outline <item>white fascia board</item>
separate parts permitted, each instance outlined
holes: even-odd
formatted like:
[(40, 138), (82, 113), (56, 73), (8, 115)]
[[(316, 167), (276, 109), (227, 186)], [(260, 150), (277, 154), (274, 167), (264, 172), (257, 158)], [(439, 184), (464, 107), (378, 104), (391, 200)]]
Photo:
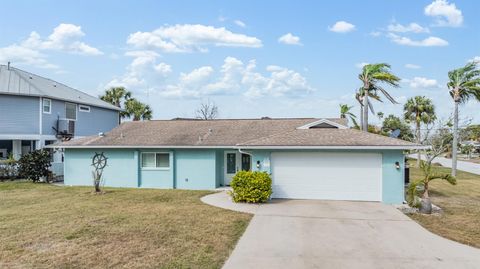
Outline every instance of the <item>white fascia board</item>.
[(187, 149), (191, 148), (193, 149), (197, 148), (202, 149), (237, 149), (233, 146), (194, 146), (184, 145), (180, 146), (176, 145), (163, 145), (159, 146), (151, 145), (119, 145), (121, 146), (113, 145), (81, 145), (77, 146), (65, 145), (48, 145), (47, 148), (68, 148), (66, 149), (75, 148), (81, 149), (84, 148), (91, 148), (96, 149), (94, 148), (117, 149), (142, 149), (146, 148), (151, 149), (171, 149), (178, 148)]
[(183, 146), (175, 145), (160, 146), (136, 145), (131, 146), (97, 145), (82, 145), (78, 146), (52, 145), (48, 145), (47, 148), (60, 148), (75, 149), (90, 148), (95, 149), (99, 148), (112, 149), (142, 149), (146, 148), (153, 149), (170, 149), (179, 148), (184, 149), (188, 148), (195, 149), (234, 149), (238, 150), (247, 149), (300, 149), (298, 150), (307, 149), (370, 149), (401, 150), (426, 149), (430, 148), (427, 146), (415, 146), (417, 145), (409, 146), (189, 146), (181, 145)]
[(340, 129), (346, 129), (349, 127), (344, 125), (343, 125), (333, 121), (331, 121), (327, 119), (322, 119), (315, 121), (299, 127), (296, 129), (309, 129), (310, 127), (324, 123), (325, 123), (332, 126), (336, 127)]
[(238, 148), (245, 149), (353, 149), (357, 150), (360, 149), (375, 149), (396, 150), (403, 150), (424, 149), (428, 149), (431, 147), (427, 146), (420, 146), (414, 145), (412, 146), (238, 146)]

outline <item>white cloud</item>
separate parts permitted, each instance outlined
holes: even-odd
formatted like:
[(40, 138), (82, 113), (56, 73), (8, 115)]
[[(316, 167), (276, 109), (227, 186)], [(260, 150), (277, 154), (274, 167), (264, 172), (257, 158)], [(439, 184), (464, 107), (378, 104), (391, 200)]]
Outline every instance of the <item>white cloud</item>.
[(462, 11), (458, 9), (454, 3), (450, 3), (446, 0), (436, 0), (424, 8), (425, 15), (433, 17), (436, 19), (436, 26), (447, 26), (456, 27), (461, 26), (463, 22), (463, 18)]
[(62, 23), (55, 28), (52, 33), (46, 39), (42, 39), (38, 33), (34, 31), (30, 34), (29, 38), (22, 42), (21, 45), (25, 47), (42, 50), (59, 50), (71, 53), (74, 53), (86, 55), (99, 55), (104, 54), (100, 50), (78, 40), (86, 35), (82, 30), (80, 26), (69, 24)]
[(477, 56), (473, 57), (474, 58), (468, 60), (468, 62), (473, 62), (480, 63), (480, 56)]
[(244, 28), (246, 27), (246, 25), (243, 21), (239, 20), (234, 20), (234, 23), (238, 26)]
[(302, 43), (300, 41), (300, 37), (294, 35), (290, 33), (288, 33), (286, 34), (281, 36), (278, 40), (279, 44), (280, 43), (291, 45), (302, 45)]
[(37, 50), (35, 50), (14, 44), (6, 47), (0, 48), (0, 63), (12, 62), (13, 65), (20, 64), (29, 65), (41, 68), (53, 69), (57, 69), (59, 66), (52, 64), (47, 61), (47, 56)]
[(80, 26), (62, 23), (52, 30), (54, 31), (44, 40), (36, 31), (31, 32), (28, 38), (20, 42), (20, 44), (14, 44), (0, 48), (0, 62), (5, 62), (9, 61), (14, 64), (25, 65), (29, 65), (41, 68), (56, 69), (60, 68), (56, 65), (48, 62), (48, 56), (43, 52), (51, 50), (61, 51), (69, 53), (88, 55), (98, 55), (103, 54), (101, 51), (79, 40), (85, 35)]
[(158, 82), (162, 82), (163, 78), (167, 77), (172, 71), (171, 66), (162, 62), (157, 64), (157, 59), (160, 55), (158, 53), (151, 51), (130, 51), (124, 54), (133, 58), (132, 62), (127, 66), (125, 74), (119, 77), (113, 79), (107, 83), (105, 87), (122, 86), (130, 90), (143, 90), (151, 88), (150, 83), (156, 84)]
[(131, 34), (128, 38), (127, 43), (137, 48), (146, 49), (159, 49), (165, 52), (186, 52), (199, 51), (204, 52), (208, 51), (208, 46), (250, 47), (254, 48), (261, 47), (262, 43), (260, 39), (242, 34), (234, 33), (222, 27), (218, 28), (211, 26), (186, 24), (161, 27), (151, 32), (138, 32)]
[(347, 33), (355, 30), (356, 26), (352, 24), (345, 21), (337, 21), (334, 25), (328, 28), (330, 31), (340, 33)]
[(275, 97), (286, 96), (292, 97), (301, 96), (309, 93), (315, 90), (307, 83), (307, 79), (297, 72), (287, 68), (271, 65), (266, 68), (266, 75), (256, 71), (256, 61), (252, 60), (245, 64), (241, 61), (233, 57), (226, 57), (218, 75), (214, 76), (214, 68), (207, 66), (198, 68), (187, 74), (181, 74), (178, 83), (169, 85), (158, 90), (161, 96), (173, 98), (202, 98), (208, 96), (230, 95), (231, 94), (241, 93), (248, 98), (257, 98), (265, 96), (271, 96)]
[(426, 38), (422, 40), (413, 40), (407, 37), (403, 37), (389, 32), (388, 36), (393, 42), (400, 45), (413, 46), (427, 47), (438, 46), (447, 46), (449, 45), (448, 41), (445, 40), (437, 37), (431, 36)]
[(411, 23), (407, 25), (404, 25), (396, 23), (397, 24), (392, 24), (388, 25), (387, 30), (390, 32), (407, 33), (405, 32), (422, 33), (429, 33), (429, 29), (425, 27), (423, 27), (416, 23)]
[(382, 35), (382, 33), (378, 31), (373, 31), (369, 33), (369, 35), (374, 37), (378, 37)]
[(402, 80), (407, 83), (408, 83), (410, 87), (415, 89), (420, 88), (435, 88), (439, 86), (437, 80), (433, 79), (429, 79), (424, 77), (415, 77), (412, 79), (408, 79)]
[(406, 65), (405, 63), (405, 67), (411, 69), (420, 69), (421, 67), (421, 66), (414, 64), (407, 63)]

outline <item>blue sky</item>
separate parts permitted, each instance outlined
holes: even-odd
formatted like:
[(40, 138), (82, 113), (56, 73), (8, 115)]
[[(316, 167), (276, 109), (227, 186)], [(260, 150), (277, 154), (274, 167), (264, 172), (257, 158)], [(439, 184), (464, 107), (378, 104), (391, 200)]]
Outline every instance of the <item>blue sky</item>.
[[(107, 86), (124, 85), (143, 101), (152, 105), (155, 119), (166, 119), (174, 117), (191, 117), (202, 100), (210, 100), (218, 104), (221, 118), (262, 117), (338, 117), (340, 103), (355, 105), (354, 112), (360, 110), (353, 96), (360, 85), (357, 76), (363, 63), (387, 62), (391, 64), (393, 72), (402, 78), (401, 88), (389, 90), (401, 104), (410, 96), (424, 95), (432, 98), (441, 117), (449, 117), (453, 106), (446, 88), (447, 72), (463, 65), (476, 57), (480, 60), (480, 17), (474, 12), (480, 10), (479, 1), (454, 0), (403, 1), (399, 0), (377, 1), (111, 1), (4, 1), (0, 37), (0, 64), (12, 60), (12, 65), (59, 81), (94, 95), (99, 95)], [(480, 122), (479, 103), (470, 102), (461, 108), (461, 116), (473, 118), (475, 122)], [(399, 114), (403, 105), (376, 103), (376, 111)]]

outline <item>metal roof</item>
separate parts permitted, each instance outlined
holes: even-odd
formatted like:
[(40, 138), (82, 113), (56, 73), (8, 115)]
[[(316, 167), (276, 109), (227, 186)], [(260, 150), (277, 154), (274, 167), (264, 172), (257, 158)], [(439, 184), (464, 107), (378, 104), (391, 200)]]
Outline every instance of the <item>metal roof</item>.
[(5, 94), (44, 97), (88, 105), (119, 111), (121, 109), (96, 97), (90, 95), (55, 81), (17, 68), (0, 65), (0, 94)]

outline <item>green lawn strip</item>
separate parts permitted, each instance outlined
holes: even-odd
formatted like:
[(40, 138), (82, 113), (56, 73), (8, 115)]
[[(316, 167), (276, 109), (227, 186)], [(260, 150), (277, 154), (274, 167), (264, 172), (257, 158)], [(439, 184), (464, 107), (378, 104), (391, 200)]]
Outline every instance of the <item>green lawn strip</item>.
[[(457, 171), (457, 185), (453, 186), (440, 180), (430, 182), (430, 194), (432, 202), (442, 208), (444, 212), (440, 215), (409, 214), (410, 217), (432, 232), (449, 239), (480, 248), (480, 176), (462, 171)], [(420, 170), (414, 166), (413, 161), (410, 170), (411, 180), (416, 180), (420, 179), (422, 175)], [(450, 173), (450, 169), (443, 167), (435, 167), (433, 168), (443, 173)]]

